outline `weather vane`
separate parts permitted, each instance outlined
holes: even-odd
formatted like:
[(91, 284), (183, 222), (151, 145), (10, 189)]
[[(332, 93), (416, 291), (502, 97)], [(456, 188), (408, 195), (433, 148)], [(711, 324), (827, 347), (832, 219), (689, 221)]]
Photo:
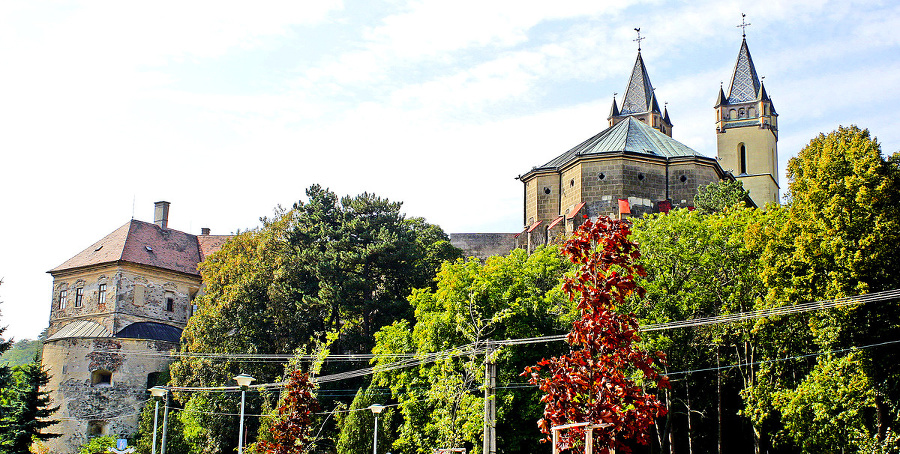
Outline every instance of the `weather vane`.
[(632, 41), (636, 41), (638, 44), (638, 50), (640, 53), (641, 49), (641, 41), (647, 38), (642, 38), (640, 34), (640, 28), (634, 28), (634, 29), (637, 33), (638, 38)]
[(742, 28), (742, 35), (745, 39), (746, 35), (746, 27), (750, 26), (752, 24), (746, 22), (745, 17), (746, 19), (746, 14), (742, 13), (742, 24), (737, 26), (737, 27)]

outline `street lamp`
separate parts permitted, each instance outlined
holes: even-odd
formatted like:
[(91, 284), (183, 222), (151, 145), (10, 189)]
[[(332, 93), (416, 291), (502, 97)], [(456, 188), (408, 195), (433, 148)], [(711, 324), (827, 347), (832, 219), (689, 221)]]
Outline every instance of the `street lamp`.
[(382, 405), (378, 404), (372, 404), (367, 408), (373, 412), (375, 419), (374, 433), (373, 450), (373, 454), (377, 454), (377, 445), (378, 423), (378, 416), (386, 407)]
[[(152, 453), (156, 454), (157, 423), (158, 417), (158, 407), (159, 399), (155, 399), (154, 422), (154, 427), (152, 441)], [(149, 389), (149, 390), (153, 398), (160, 398), (167, 395), (167, 390), (164, 388), (159, 386), (155, 386)]]
[(241, 405), (239, 429), (238, 450), (238, 454), (242, 454), (243, 446), (243, 430), (244, 420), (245, 398), (246, 391), (250, 385), (255, 380), (252, 376), (242, 373), (234, 378), (241, 389)]

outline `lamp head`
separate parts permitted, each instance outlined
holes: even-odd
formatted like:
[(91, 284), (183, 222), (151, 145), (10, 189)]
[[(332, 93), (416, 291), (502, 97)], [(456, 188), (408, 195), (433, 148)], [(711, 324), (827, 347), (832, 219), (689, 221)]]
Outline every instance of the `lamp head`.
[(149, 389), (150, 392), (153, 397), (158, 397), (160, 398), (165, 396), (168, 391), (168, 390), (160, 386), (155, 386)]
[(378, 414), (382, 412), (386, 407), (382, 405), (378, 404), (373, 404), (366, 408), (370, 410), (375, 414)]
[(242, 389), (249, 387), (251, 383), (256, 380), (252, 376), (242, 373), (234, 378)]

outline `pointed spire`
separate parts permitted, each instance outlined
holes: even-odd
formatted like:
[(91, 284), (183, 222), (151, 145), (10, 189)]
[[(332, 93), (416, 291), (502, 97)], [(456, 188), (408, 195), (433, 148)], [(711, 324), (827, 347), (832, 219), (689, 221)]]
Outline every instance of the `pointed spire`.
[(755, 101), (759, 92), (760, 82), (747, 45), (746, 39), (744, 37), (737, 59), (727, 99), (728, 103), (737, 103)]
[(670, 125), (672, 124), (667, 110), (667, 106), (665, 106), (664, 109), (663, 119), (666, 123)]
[(609, 118), (613, 118), (611, 117), (619, 116), (619, 109), (618, 109), (616, 100), (614, 94), (612, 105), (608, 119)]
[(652, 106), (653, 87), (650, 82), (640, 51), (638, 51), (637, 58), (624, 96), (620, 114), (627, 115), (638, 113), (648, 112)]
[(720, 83), (720, 89), (716, 103), (714, 107), (717, 107), (728, 104), (722, 85)]
[(655, 91), (653, 91), (651, 96), (651, 100), (649, 104), (650, 109), (648, 109), (652, 112), (660, 112), (660, 110), (657, 99), (655, 95)]
[(769, 97), (765, 89), (763, 80), (760, 83), (759, 93), (758, 91), (757, 101), (769, 101)]

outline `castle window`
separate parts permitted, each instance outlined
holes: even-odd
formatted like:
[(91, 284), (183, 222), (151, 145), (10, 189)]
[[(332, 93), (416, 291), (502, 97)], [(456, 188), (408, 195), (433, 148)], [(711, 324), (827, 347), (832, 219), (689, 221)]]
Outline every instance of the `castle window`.
[(747, 168), (746, 149), (744, 143), (740, 144), (740, 173), (742, 174), (746, 174), (747, 172)]
[(66, 305), (67, 295), (67, 289), (66, 291), (65, 289), (60, 291), (59, 296), (59, 301), (58, 299), (59, 305), (59, 309), (65, 309)]
[(744, 118), (746, 115), (746, 113), (744, 109), (742, 107), (739, 111), (739, 116), (740, 118)]
[(642, 181), (644, 179), (644, 175), (643, 173), (639, 173), (637, 178), (638, 178), (639, 181)]
[(99, 369), (92, 372), (91, 381), (92, 385), (96, 387), (107, 387), (111, 386), (111, 380), (112, 374), (110, 371)]
[(101, 436), (105, 435), (107, 431), (106, 429), (107, 423), (104, 421), (90, 421), (88, 424), (88, 437), (94, 437)]
[(98, 304), (102, 305), (105, 304), (106, 300), (107, 284), (99, 284), (98, 292)]
[(74, 307), (78, 308), (83, 306), (83, 297), (84, 291), (83, 287), (78, 287), (80, 288), (76, 288), (75, 299)]
[(598, 180), (602, 180), (605, 179), (605, 174), (601, 172), (601, 173), (598, 174)]
[(684, 175), (681, 175), (679, 179), (682, 183), (684, 183), (686, 182), (688, 178)]
[(174, 311), (174, 298), (172, 297), (167, 297), (166, 300), (166, 310), (170, 312)]
[(730, 109), (729, 112), (729, 118), (732, 119), (732, 120), (737, 118), (737, 113), (736, 109)]
[(570, 186), (573, 187), (574, 187), (574, 184), (575, 182), (573, 178), (570, 182)]
[(551, 189), (549, 187), (545, 187), (544, 189), (544, 193), (546, 194), (550, 194), (551, 193)]

